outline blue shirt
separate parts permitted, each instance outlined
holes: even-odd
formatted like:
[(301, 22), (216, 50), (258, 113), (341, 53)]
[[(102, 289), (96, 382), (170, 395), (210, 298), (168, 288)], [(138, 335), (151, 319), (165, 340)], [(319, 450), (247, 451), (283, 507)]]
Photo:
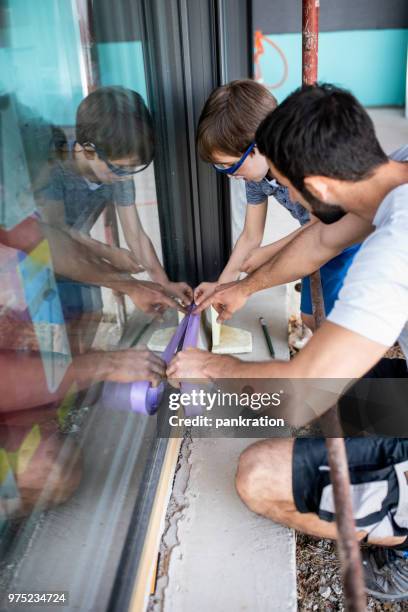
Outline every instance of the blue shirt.
[(46, 202), (59, 201), (63, 203), (66, 224), (82, 232), (89, 233), (96, 220), (107, 204), (111, 203), (120, 206), (132, 206), (135, 202), (135, 189), (133, 179), (111, 183), (92, 183), (79, 173), (72, 159), (68, 159), (64, 161), (56, 160), (50, 170), (47, 176), (35, 193), (36, 197)]
[(310, 221), (310, 216), (308, 211), (300, 204), (290, 200), (287, 188), (280, 185), (274, 179), (270, 180), (265, 178), (258, 182), (252, 181), (245, 182), (246, 190), (247, 204), (256, 205), (264, 203), (268, 196), (274, 196), (279, 203), (287, 209), (290, 213), (302, 226)]

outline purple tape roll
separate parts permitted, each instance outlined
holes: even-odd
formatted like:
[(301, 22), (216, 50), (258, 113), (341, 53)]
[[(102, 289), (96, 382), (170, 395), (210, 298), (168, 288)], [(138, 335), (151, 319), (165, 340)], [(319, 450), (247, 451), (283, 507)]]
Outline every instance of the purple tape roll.
[[(158, 387), (152, 387), (150, 382), (146, 381), (139, 381), (132, 383), (120, 383), (108, 382), (104, 384), (102, 395), (102, 404), (106, 407), (152, 415), (157, 411), (163, 395), (165, 384), (161, 383)], [(192, 304), (188, 313), (181, 322), (162, 355), (163, 360), (168, 364), (171, 360), (177, 349), (184, 335), (189, 328), (191, 318), (200, 318), (190, 314), (193, 307)], [(189, 332), (192, 338), (194, 334), (197, 339), (198, 327), (197, 325), (197, 331)]]

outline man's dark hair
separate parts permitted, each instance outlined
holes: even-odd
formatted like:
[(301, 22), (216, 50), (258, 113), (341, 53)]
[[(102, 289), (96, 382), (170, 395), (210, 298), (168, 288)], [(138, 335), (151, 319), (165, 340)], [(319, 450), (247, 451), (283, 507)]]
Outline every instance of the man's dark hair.
[(199, 119), (197, 131), (197, 146), (200, 157), (207, 162), (214, 162), (213, 154), (217, 151), (233, 156), (240, 157), (254, 140), (256, 130), (261, 122), (277, 105), (276, 99), (264, 86), (252, 80), (236, 80), (217, 88), (211, 93), (204, 106)]
[(388, 160), (377, 139), (372, 121), (367, 112), (350, 92), (330, 84), (318, 84), (300, 87), (290, 95), (271, 113), (261, 123), (256, 134), (256, 142), (260, 153), (266, 156), (287, 179), (302, 193), (304, 189), (304, 177), (312, 175), (320, 175), (341, 180), (358, 181), (369, 177), (378, 166), (387, 162)]
[(93, 143), (98, 150), (102, 151), (107, 158), (111, 160), (137, 156), (141, 164), (150, 162), (154, 154), (154, 135), (152, 118), (141, 96), (135, 91), (118, 86), (111, 86), (98, 88), (86, 97), (79, 105), (76, 116), (76, 140), (82, 145), (88, 142)]

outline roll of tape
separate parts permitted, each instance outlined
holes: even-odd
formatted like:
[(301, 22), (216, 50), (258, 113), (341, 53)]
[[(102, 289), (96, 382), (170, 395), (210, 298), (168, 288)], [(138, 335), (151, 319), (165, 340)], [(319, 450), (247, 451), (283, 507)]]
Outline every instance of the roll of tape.
[[(118, 410), (123, 410), (152, 415), (156, 413), (160, 404), (166, 384), (162, 383), (157, 387), (152, 387), (150, 381), (137, 381), (133, 383), (123, 383), (105, 382), (102, 394), (102, 406)], [(194, 305), (191, 305), (189, 311), (179, 325), (162, 355), (162, 359), (168, 364), (176, 352), (183, 338), (187, 339), (187, 333), (191, 342), (197, 338), (199, 321), (199, 316), (190, 314)], [(198, 319), (198, 323), (192, 323), (191, 318)]]

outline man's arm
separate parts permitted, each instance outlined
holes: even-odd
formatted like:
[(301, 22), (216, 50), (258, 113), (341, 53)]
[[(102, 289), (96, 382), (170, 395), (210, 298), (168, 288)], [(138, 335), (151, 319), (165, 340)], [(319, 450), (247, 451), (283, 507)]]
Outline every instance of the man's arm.
[(348, 212), (339, 222), (329, 225), (318, 222), (314, 223), (299, 233), (267, 263), (241, 281), (224, 286), (219, 286), (212, 295), (201, 303), (196, 311), (200, 312), (212, 304), (219, 313), (219, 322), (229, 319), (233, 313), (244, 305), (249, 295), (263, 289), (294, 281), (311, 274), (346, 248), (363, 240), (373, 231), (372, 224)]
[[(230, 356), (217, 355), (196, 349), (190, 349), (177, 353), (167, 369), (167, 378), (180, 383), (190, 379), (202, 380), (207, 379), (215, 380), (221, 387), (223, 377), (230, 383), (232, 379), (277, 379), (293, 381), (293, 396), (288, 399), (287, 412), (288, 424), (298, 427), (302, 426), (321, 415), (332, 407), (346, 387), (353, 381), (361, 377), (379, 361), (386, 351), (388, 347), (378, 343), (326, 320), (321, 328), (317, 331), (306, 346), (290, 361), (245, 362)], [(253, 387), (256, 391), (256, 380)]]
[(48, 357), (41, 357), (37, 354), (6, 350), (0, 351), (0, 370), (3, 374), (0, 378), (0, 412), (4, 412), (27, 409), (62, 400), (73, 386), (79, 391), (87, 388), (92, 384), (102, 381), (131, 382), (138, 380), (149, 380), (155, 385), (159, 384), (165, 373), (165, 363), (153, 353), (147, 350), (126, 349), (113, 352), (94, 352), (74, 357), (61, 383), (55, 392), (49, 392), (44, 373), (44, 360), (53, 358), (52, 354)]
[(285, 247), (300, 233), (310, 226), (311, 223), (318, 222), (316, 218), (312, 216), (312, 220), (307, 224), (290, 233), (290, 234), (272, 243), (256, 249), (250, 253), (241, 266), (241, 271), (250, 274), (254, 272), (263, 265), (271, 261), (273, 257)]

